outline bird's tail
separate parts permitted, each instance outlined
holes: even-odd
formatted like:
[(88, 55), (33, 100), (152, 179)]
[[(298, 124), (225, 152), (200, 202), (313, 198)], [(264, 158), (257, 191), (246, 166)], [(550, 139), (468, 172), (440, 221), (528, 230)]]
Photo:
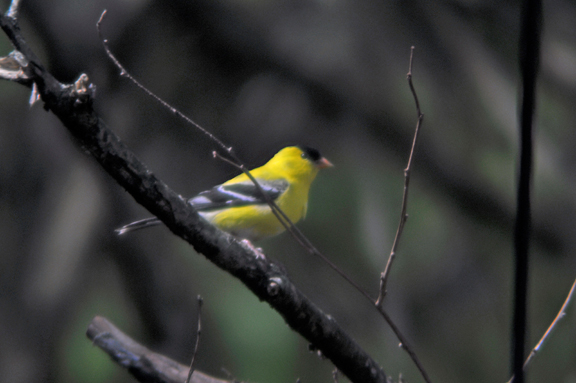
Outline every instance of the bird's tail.
[(149, 227), (158, 225), (162, 223), (158, 218), (154, 217), (148, 218), (133, 222), (115, 230), (118, 235), (126, 234), (125, 233)]

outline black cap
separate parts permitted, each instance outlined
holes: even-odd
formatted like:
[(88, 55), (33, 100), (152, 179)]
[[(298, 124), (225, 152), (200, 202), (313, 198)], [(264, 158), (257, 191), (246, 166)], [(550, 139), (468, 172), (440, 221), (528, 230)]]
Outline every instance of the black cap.
[(304, 157), (309, 159), (313, 162), (316, 162), (322, 158), (322, 156), (319, 151), (313, 148), (306, 146), (300, 145), (296, 146), (301, 149), (304, 153)]

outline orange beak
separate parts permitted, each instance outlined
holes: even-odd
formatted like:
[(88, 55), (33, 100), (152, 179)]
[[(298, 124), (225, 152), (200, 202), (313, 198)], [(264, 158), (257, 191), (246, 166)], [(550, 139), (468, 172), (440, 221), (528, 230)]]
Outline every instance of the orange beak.
[(332, 167), (334, 166), (331, 162), (326, 159), (326, 158), (323, 157), (316, 161), (315, 160), (315, 165), (316, 165), (318, 169), (322, 169)]

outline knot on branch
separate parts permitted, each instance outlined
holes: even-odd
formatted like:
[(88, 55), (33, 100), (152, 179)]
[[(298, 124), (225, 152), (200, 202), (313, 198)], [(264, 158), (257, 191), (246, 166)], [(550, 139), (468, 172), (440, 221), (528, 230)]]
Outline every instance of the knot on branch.
[(280, 291), (282, 287), (283, 283), (283, 282), (282, 278), (278, 277), (273, 277), (269, 279), (269, 284), (268, 282), (267, 290), (268, 294), (272, 297), (277, 296)]

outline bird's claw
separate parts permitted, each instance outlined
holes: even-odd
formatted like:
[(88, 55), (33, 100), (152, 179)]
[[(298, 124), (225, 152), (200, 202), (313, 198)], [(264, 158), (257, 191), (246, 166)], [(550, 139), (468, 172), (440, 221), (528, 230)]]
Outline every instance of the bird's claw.
[(256, 258), (259, 259), (266, 259), (266, 258), (262, 251), (262, 248), (256, 247), (252, 244), (252, 242), (247, 239), (244, 239), (240, 242), (242, 243), (256, 254)]

